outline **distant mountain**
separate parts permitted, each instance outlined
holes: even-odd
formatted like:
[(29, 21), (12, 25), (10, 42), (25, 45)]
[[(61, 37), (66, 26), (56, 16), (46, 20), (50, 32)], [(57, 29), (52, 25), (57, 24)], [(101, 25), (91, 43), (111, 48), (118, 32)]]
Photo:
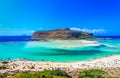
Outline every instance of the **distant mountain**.
[(92, 33), (90, 33), (79, 31), (70, 30), (69, 28), (58, 28), (60, 29), (46, 31), (37, 31), (33, 33), (32, 38), (35, 39), (54, 39), (63, 40), (76, 39), (84, 39), (93, 38), (94, 37)]

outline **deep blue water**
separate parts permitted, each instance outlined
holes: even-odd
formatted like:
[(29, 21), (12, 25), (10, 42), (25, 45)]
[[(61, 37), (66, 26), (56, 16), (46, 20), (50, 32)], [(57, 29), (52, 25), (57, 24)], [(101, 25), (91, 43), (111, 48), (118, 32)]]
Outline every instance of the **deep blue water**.
[(6, 42), (19, 41), (30, 41), (31, 40), (31, 36), (0, 36), (0, 42)]
[[(14, 42), (19, 41), (34, 41), (34, 40), (30, 38), (33, 36), (0, 36), (0, 42), (12, 42), (16, 41)], [(106, 39), (110, 38), (111, 39), (120, 39), (120, 36), (97, 36), (95, 37)]]

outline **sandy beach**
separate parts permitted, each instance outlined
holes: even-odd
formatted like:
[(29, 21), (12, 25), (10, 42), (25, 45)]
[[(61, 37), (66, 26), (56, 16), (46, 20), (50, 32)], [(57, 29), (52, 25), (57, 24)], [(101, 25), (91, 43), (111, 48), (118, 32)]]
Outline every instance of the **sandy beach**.
[[(77, 71), (76, 72), (87, 69), (93, 69), (93, 68), (97, 69), (101, 69), (106, 70), (110, 72), (111, 68), (113, 70), (112, 73), (112, 74), (114, 73), (118, 75), (120, 75), (120, 73), (119, 72), (115, 72), (115, 71), (119, 71), (120, 67), (120, 55), (112, 55), (112, 56), (100, 58), (88, 61), (71, 62), (52, 62), (36, 61), (30, 61), (21, 59), (17, 60), (12, 60), (6, 61), (9, 63), (7, 64), (6, 64), (8, 68), (6, 69), (2, 69), (1, 68), (0, 73), (5, 73), (14, 74), (16, 72), (22, 72), (29, 71), (33, 72), (45, 70), (46, 68), (46, 70), (50, 70), (59, 68), (59, 69), (67, 71), (69, 73), (75, 74), (71, 72), (73, 71)], [(1, 66), (3, 64), (1, 63), (0, 63)]]

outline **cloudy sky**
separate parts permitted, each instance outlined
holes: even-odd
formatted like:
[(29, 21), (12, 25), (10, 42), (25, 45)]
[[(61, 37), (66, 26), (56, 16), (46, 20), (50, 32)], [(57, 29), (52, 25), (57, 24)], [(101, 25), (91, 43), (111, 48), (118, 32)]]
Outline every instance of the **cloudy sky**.
[(63, 27), (75, 29), (83, 31), (91, 32), (97, 35), (120, 35), (120, 0), (0, 0), (0, 35), (21, 35), (25, 34), (30, 35), (35, 31), (42, 30), (46, 30), (58, 28), (63, 28)]

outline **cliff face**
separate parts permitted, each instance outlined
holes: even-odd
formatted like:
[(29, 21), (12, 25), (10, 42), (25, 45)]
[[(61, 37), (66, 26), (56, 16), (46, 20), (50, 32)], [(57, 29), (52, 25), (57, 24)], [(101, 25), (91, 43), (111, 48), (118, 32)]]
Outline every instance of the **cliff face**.
[(69, 29), (70, 28), (61, 28), (59, 29), (47, 31), (40, 31), (34, 32), (32, 38), (34, 39), (38, 38), (39, 39), (56, 39), (63, 40), (76, 39), (80, 39), (93, 38), (93, 35), (90, 33), (78, 31), (74, 31)]

